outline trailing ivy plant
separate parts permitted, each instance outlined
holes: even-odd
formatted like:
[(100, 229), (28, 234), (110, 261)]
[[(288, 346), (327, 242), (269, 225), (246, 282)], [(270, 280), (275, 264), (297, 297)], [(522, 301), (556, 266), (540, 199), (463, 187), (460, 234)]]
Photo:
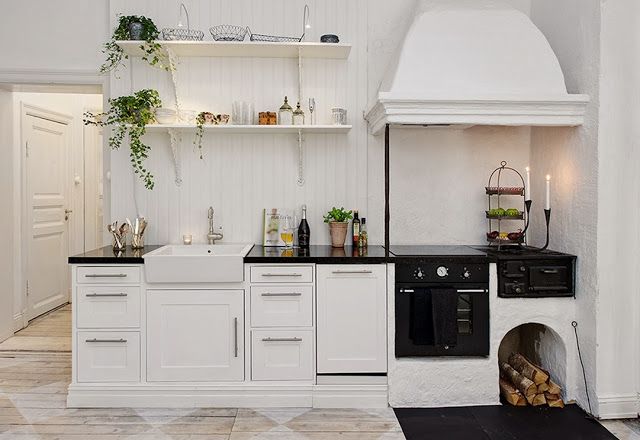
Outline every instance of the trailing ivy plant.
[(162, 50), (162, 46), (156, 41), (159, 35), (159, 30), (151, 19), (143, 16), (129, 15), (123, 15), (119, 17), (119, 23), (108, 42), (104, 44), (103, 51), (106, 55), (106, 60), (100, 68), (100, 73), (105, 73), (115, 70), (123, 64), (123, 60), (130, 58), (117, 43), (117, 41), (126, 40), (131, 40), (129, 28), (131, 23), (140, 23), (142, 28), (140, 49), (144, 52), (142, 59), (146, 61), (152, 66), (161, 68), (171, 72), (175, 68), (166, 53)]
[(90, 112), (85, 113), (84, 125), (114, 126), (108, 145), (114, 150), (119, 149), (126, 135), (129, 135), (130, 155), (131, 163), (134, 171), (144, 182), (146, 188), (150, 190), (154, 187), (153, 175), (144, 167), (144, 161), (148, 156), (150, 147), (142, 142), (141, 138), (145, 133), (147, 124), (155, 122), (155, 109), (162, 105), (158, 92), (152, 89), (143, 89), (130, 96), (125, 96), (109, 99), (109, 111), (102, 113), (94, 114)]
[(202, 141), (204, 133), (205, 114), (208, 112), (200, 112), (196, 118), (196, 131), (194, 141), (194, 145), (198, 147), (200, 155), (200, 159), (203, 159), (202, 148)]

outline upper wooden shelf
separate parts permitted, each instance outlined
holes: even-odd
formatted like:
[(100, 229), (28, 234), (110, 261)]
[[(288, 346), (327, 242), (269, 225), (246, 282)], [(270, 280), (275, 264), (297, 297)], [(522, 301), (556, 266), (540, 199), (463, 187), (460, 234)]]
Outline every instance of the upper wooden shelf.
[[(289, 125), (285, 126), (281, 125), (235, 125), (229, 124), (227, 125), (203, 125), (205, 131), (233, 134), (263, 134), (268, 133), (277, 134), (298, 133), (299, 131), (303, 133), (328, 134), (332, 134), (347, 133), (352, 129), (352, 125)], [(171, 129), (180, 130), (195, 130), (196, 126), (191, 124), (150, 124), (146, 126), (148, 132)]]
[[(178, 57), (247, 57), (270, 58), (297, 58), (299, 54), (304, 58), (348, 59), (351, 49), (351, 45), (342, 43), (292, 42), (288, 43), (244, 41), (240, 42), (214, 41), (158, 41), (162, 46), (172, 50)], [(118, 41), (117, 43), (128, 55), (138, 57), (142, 56), (143, 52), (140, 47), (141, 41)]]

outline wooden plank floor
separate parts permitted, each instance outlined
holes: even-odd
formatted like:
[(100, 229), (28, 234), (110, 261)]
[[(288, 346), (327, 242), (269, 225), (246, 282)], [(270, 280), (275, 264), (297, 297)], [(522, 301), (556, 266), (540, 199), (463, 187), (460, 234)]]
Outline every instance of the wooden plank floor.
[(367, 409), (329, 410), (303, 408), (241, 409), (230, 408), (168, 409), (121, 408), (117, 409), (66, 409), (66, 394), (71, 375), (71, 306), (66, 306), (50, 314), (37, 319), (31, 325), (0, 345), (0, 439), (42, 439), (109, 440), (124, 439), (147, 440), (181, 439), (198, 440), (334, 440), (399, 440), (405, 439), (392, 409), (372, 410)]

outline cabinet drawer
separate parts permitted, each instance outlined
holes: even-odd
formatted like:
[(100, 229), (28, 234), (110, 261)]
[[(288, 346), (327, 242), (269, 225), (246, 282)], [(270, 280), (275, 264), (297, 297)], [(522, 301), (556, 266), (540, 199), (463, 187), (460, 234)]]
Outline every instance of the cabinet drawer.
[(309, 283), (313, 282), (313, 267), (309, 266), (293, 266), (282, 265), (278, 266), (251, 266), (251, 283)]
[(141, 308), (140, 304), (141, 296), (139, 287), (127, 287), (85, 286), (77, 287), (76, 305), (77, 309), (77, 328), (125, 328), (140, 327)]
[(113, 265), (115, 266), (82, 266), (77, 268), (77, 282), (85, 284), (136, 284), (140, 283), (140, 268), (138, 267)]
[(77, 382), (140, 382), (140, 332), (83, 332), (77, 332)]
[(311, 380), (313, 376), (313, 330), (253, 330), (252, 335), (252, 379), (256, 381), (265, 380)]
[(312, 326), (313, 286), (251, 286), (251, 325), (254, 327), (308, 327)]

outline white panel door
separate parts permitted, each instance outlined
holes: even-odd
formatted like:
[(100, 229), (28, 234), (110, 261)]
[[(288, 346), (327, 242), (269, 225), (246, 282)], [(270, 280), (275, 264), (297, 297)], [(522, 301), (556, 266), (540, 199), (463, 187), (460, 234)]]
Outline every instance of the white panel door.
[(383, 373), (387, 371), (386, 296), (386, 265), (317, 265), (317, 373)]
[(313, 380), (313, 330), (288, 329), (286, 330), (252, 330), (252, 380), (256, 381), (263, 380), (293, 381), (298, 380)]
[(77, 360), (78, 364), (77, 373), (78, 382), (138, 382), (140, 378), (140, 332), (125, 332), (83, 331), (77, 333)]
[(244, 333), (244, 292), (240, 290), (150, 290), (147, 293), (147, 343), (148, 349), (147, 376), (149, 381), (205, 382), (222, 381), (244, 381), (243, 337)]
[(65, 211), (69, 206), (67, 183), (68, 175), (69, 125), (34, 116), (27, 110), (22, 118), (24, 145), (26, 149), (26, 181), (27, 211), (29, 231), (27, 255), (27, 318), (31, 319), (56, 307), (69, 301), (69, 271), (67, 267), (68, 247), (68, 216)]

